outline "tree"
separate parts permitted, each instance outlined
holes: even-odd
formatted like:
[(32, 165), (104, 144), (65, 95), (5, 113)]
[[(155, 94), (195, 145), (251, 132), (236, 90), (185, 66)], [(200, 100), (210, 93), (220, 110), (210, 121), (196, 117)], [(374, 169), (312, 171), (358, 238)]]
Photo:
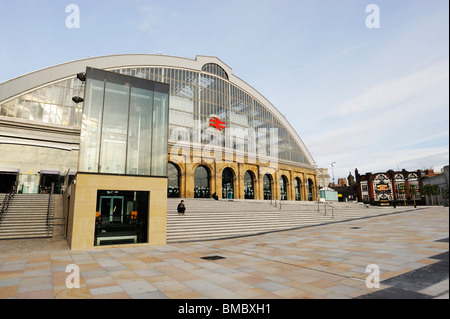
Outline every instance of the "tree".
[(401, 194), (403, 194), (404, 204), (406, 207), (406, 184), (404, 183), (402, 183), (398, 185), (398, 192)]
[(440, 197), (439, 199), (440, 191), (440, 187), (437, 185), (432, 185), (433, 193), (433, 195), (436, 195), (437, 199), (438, 205), (440, 205)]
[(434, 205), (434, 200), (433, 196), (437, 196), (438, 205), (440, 205), (439, 196), (437, 195), (440, 195), (440, 189), (439, 185), (435, 185), (427, 184), (428, 185), (424, 185), (423, 189), (425, 195), (430, 196), (431, 200), (431, 204)]
[(448, 200), (449, 198), (449, 194), (448, 189), (444, 188), (441, 189), (442, 198), (446, 201), (446, 205), (448, 206), (449, 204)]
[(417, 189), (416, 185), (410, 185), (410, 193), (413, 199), (414, 203), (414, 207), (416, 207), (416, 203), (415, 198), (416, 200), (416, 194), (418, 193), (418, 189)]
[(426, 196), (427, 204), (428, 204), (428, 195), (431, 199), (431, 205), (434, 205), (433, 199), (432, 194), (433, 196), (433, 192), (432, 185), (428, 184), (427, 184), (423, 186), (423, 192), (425, 196), (426, 194), (427, 198)]

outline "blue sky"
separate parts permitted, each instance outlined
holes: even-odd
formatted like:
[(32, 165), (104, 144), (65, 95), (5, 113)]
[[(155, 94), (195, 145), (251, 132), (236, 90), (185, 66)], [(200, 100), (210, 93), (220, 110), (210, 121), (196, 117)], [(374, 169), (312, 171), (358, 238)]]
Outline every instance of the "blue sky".
[[(0, 0), (0, 82), (46, 67), (91, 56), (127, 53), (154, 53), (193, 58), (197, 55), (217, 56), (233, 69), (233, 73), (259, 91), (285, 115), (307, 146), (319, 167), (328, 168), (331, 176), (331, 163), (335, 161), (334, 168), (335, 178), (345, 177), (356, 168), (361, 172), (374, 172), (398, 169), (440, 168), (449, 163), (449, 48), (449, 4), (447, 0), (270, 0), (208, 1), (190, 0), (180, 1), (112, 0), (71, 1), (52, 0)], [(66, 29), (66, 6), (73, 3), (80, 6), (80, 29)], [(366, 28), (366, 7), (373, 3), (380, 7), (380, 28)]]

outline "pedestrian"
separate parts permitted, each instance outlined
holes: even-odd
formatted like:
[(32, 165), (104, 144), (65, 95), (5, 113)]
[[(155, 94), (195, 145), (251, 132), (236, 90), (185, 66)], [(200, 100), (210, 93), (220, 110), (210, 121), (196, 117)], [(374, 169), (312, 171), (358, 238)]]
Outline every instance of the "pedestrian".
[(177, 210), (179, 215), (184, 215), (185, 213), (186, 207), (184, 203), (184, 200), (180, 200), (182, 201), (178, 204)]

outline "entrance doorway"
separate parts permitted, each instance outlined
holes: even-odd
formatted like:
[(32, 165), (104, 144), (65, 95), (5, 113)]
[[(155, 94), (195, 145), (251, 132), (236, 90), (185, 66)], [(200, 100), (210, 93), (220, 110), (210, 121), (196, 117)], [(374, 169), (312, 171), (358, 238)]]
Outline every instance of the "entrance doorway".
[(222, 198), (227, 199), (233, 199), (234, 197), (234, 176), (233, 171), (229, 168), (225, 168), (222, 174)]
[(95, 237), (94, 246), (118, 244), (139, 243), (146, 243), (148, 240), (148, 235), (149, 198), (150, 192), (132, 191), (97, 190), (97, 199), (95, 225)]
[(62, 177), (60, 176), (60, 172), (54, 171), (41, 171), (39, 187), (39, 193), (42, 194), (49, 194), (51, 190), (51, 185), (54, 184), (54, 194), (60, 194), (61, 192), (61, 185), (64, 181)]
[(313, 190), (314, 192), (314, 184), (312, 180), (310, 179), (307, 180), (308, 197), (308, 201), (313, 201), (314, 199)]
[(180, 186), (179, 188), (180, 182), (180, 173), (178, 167), (174, 164), (170, 162), (168, 164), (168, 198), (179, 198), (180, 196)]
[(247, 171), (244, 176), (244, 189), (245, 199), (254, 199), (254, 179), (252, 173), (253, 172)]
[(196, 168), (194, 175), (195, 175), (194, 180), (194, 197), (197, 198), (209, 198), (210, 196), (210, 176), (209, 172), (206, 167), (202, 166), (200, 166)]
[(301, 181), (298, 177), (296, 178), (295, 178), (294, 182), (295, 196), (295, 200), (297, 201), (301, 201)]
[(4, 172), (6, 173), (0, 172), (0, 193), (9, 193), (13, 188), (18, 178), (18, 173), (12, 173)]
[(288, 198), (288, 191), (287, 187), (288, 181), (286, 176), (282, 175), (280, 178), (280, 199), (283, 200), (287, 200)]
[(263, 180), (263, 184), (264, 200), (272, 200), (272, 176), (269, 174), (265, 174)]

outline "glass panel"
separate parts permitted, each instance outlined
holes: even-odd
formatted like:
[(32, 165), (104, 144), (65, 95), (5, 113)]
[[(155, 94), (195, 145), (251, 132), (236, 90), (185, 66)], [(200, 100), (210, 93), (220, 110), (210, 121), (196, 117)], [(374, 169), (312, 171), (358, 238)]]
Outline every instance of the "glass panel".
[(167, 172), (168, 152), (167, 147), (168, 139), (168, 94), (156, 92), (154, 94), (153, 123), (153, 130), (152, 153), (152, 164), (151, 175), (158, 176), (165, 176)]
[[(80, 157), (78, 171), (89, 172), (98, 172), (99, 158), (100, 136), (101, 132), (100, 129), (102, 121), (102, 114), (104, 90), (104, 81), (95, 80), (91, 79), (87, 79), (86, 84), (86, 90), (84, 107), (80, 143)], [(38, 109), (38, 115), (39, 113), (39, 107)]]
[(9, 102), (5, 105), (7, 105), (8, 111), (7, 116), (10, 117), (15, 117), (15, 104), (10, 102)]
[(127, 124), (130, 86), (107, 82), (105, 89), (105, 95), (102, 132), (100, 170), (101, 173), (107, 173), (124, 174), (125, 170), (127, 133), (128, 122)]
[(140, 175), (150, 175), (151, 155), (152, 113), (153, 95), (152, 91), (136, 88), (132, 88), (131, 91), (128, 138), (128, 151), (127, 174)]
[(5, 104), (4, 103), (1, 107), (0, 114), (2, 116), (7, 116), (8, 110), (8, 106)]

